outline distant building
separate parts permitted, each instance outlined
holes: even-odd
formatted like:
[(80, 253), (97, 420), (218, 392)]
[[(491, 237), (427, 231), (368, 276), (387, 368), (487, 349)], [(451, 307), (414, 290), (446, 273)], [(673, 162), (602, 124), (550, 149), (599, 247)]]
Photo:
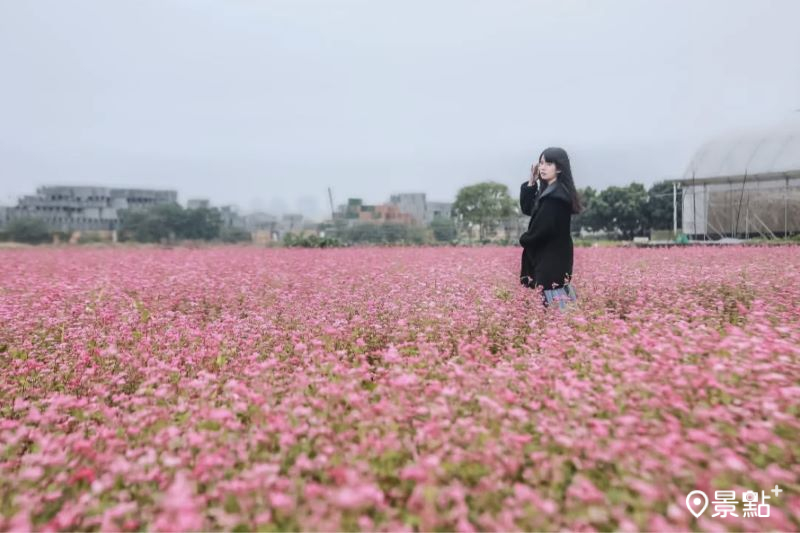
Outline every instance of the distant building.
[(401, 212), (410, 215), (416, 223), (423, 224), (427, 221), (427, 214), (426, 193), (404, 193), (390, 196), (390, 203), (398, 207)]
[(297, 236), (302, 236), (319, 235), (319, 226), (316, 222), (304, 219), (303, 214), (284, 214), (276, 226), (276, 230), (273, 235), (275, 241), (280, 241), (284, 239), (288, 233)]
[(277, 216), (262, 212), (255, 212), (247, 215), (243, 217), (244, 227), (247, 231), (270, 231), (276, 229), (278, 221)]
[(349, 219), (360, 219), (360, 212), (362, 211), (363, 203), (362, 199), (358, 198), (349, 198), (347, 204), (339, 207), (339, 213), (342, 218)]
[(411, 215), (401, 212), (397, 206), (390, 204), (382, 204), (373, 206), (363, 206), (362, 210), (359, 214), (359, 221), (363, 222), (380, 223), (413, 224), (416, 222)]
[(391, 195), (389, 203), (374, 205), (367, 205), (359, 198), (350, 198), (346, 204), (340, 205), (334, 215), (334, 219), (344, 219), (348, 226), (360, 223), (394, 223), (414, 225), (427, 225), (437, 218), (450, 218), (453, 204), (446, 202), (427, 202), (425, 193), (406, 193)]
[(119, 226), (119, 211), (127, 209), (144, 209), (158, 205), (177, 204), (177, 191), (167, 190), (125, 189), (85, 186), (45, 186), (37, 189), (36, 194), (22, 197), (17, 206), (7, 210), (7, 220), (22, 218), (35, 218), (45, 221), (50, 229), (58, 231), (93, 230), (116, 230)]
[(220, 207), (219, 210), (224, 227), (245, 229), (245, 218), (239, 215), (237, 206), (229, 205)]
[(391, 203), (387, 204), (371, 205), (363, 204), (362, 200), (358, 198), (351, 198), (346, 205), (340, 205), (338, 211), (335, 215), (335, 219), (343, 219), (347, 222), (347, 226), (351, 226), (362, 223), (375, 223), (380, 224), (384, 223), (415, 224), (415, 219), (409, 214), (403, 213), (397, 205)]
[(356, 220), (359, 218), (363, 203), (361, 198), (349, 198), (346, 204), (339, 205), (333, 215), (333, 219)]
[(9, 213), (12, 208), (13, 210), (13, 208), (5, 206), (0, 206), (0, 228), (4, 227), (8, 222)]
[(187, 203), (187, 209), (215, 209), (219, 212), (222, 222), (222, 227), (246, 229), (246, 222), (245, 217), (239, 215), (238, 207), (234, 205), (228, 205), (217, 208), (211, 206), (210, 200), (206, 199), (190, 199)]
[(243, 216), (242, 219), (244, 226), (242, 228), (251, 233), (253, 241), (258, 244), (265, 244), (279, 240), (278, 219), (274, 215), (262, 212), (257, 212)]
[(451, 219), (453, 203), (443, 202), (426, 202), (426, 216), (425, 220), (426, 224), (430, 224), (434, 220), (439, 218), (446, 219)]
[(210, 206), (210, 200), (206, 199), (190, 199), (187, 203), (187, 209), (195, 209), (204, 208), (208, 209)]
[(304, 227), (303, 224), (303, 214), (286, 214), (282, 216), (279, 226), (280, 234), (290, 233), (294, 233), (302, 231)]

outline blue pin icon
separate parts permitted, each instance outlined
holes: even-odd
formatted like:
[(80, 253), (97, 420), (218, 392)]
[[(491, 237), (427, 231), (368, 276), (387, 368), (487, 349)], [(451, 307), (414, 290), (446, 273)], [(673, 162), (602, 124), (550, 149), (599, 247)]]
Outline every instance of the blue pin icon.
[(689, 493), (686, 499), (686, 504), (688, 509), (697, 519), (701, 516), (708, 506), (708, 497), (702, 490), (696, 490)]

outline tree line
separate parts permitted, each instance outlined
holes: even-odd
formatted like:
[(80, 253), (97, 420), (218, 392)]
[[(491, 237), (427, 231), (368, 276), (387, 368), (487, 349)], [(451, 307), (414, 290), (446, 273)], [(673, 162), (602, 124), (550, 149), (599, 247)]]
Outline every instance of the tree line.
[[(119, 211), (120, 223), (117, 240), (146, 243), (169, 242), (183, 240), (196, 240), (232, 242), (250, 241), (250, 233), (238, 228), (225, 227), (220, 211), (215, 208), (198, 208), (186, 209), (178, 204), (163, 204), (140, 210), (123, 210)], [(19, 218), (11, 221), (4, 229), (0, 238), (17, 242), (36, 244), (51, 242), (55, 234), (64, 240), (70, 237), (68, 233), (51, 230), (45, 220), (34, 218)]]
[[(436, 218), (427, 228), (396, 223), (347, 225), (342, 221), (321, 224), (319, 228), (327, 237), (286, 234), (283, 244), (290, 246), (329, 247), (347, 244), (416, 244), (453, 243), (468, 232), (470, 226), (477, 226), (480, 241), (487, 242), (494, 236), (498, 228), (521, 216), (518, 199), (511, 196), (506, 185), (494, 182), (484, 182), (461, 188), (452, 207), (453, 218)], [(642, 184), (634, 182), (626, 186), (614, 186), (598, 191), (590, 187), (578, 189), (585, 211), (573, 217), (572, 228), (575, 234), (585, 231), (605, 233), (613, 238), (631, 239), (636, 236), (649, 234), (649, 230), (664, 230), (673, 228), (672, 183), (659, 182), (646, 189)], [(151, 243), (191, 240), (245, 242), (251, 239), (250, 232), (225, 226), (217, 208), (184, 208), (177, 204), (165, 204), (142, 210), (121, 210), (118, 240)], [(18, 242), (37, 243), (51, 242), (54, 234), (41, 219), (16, 219), (7, 226), (0, 237)], [(681, 204), (679, 200), (677, 218), (681, 218)]]
[(250, 233), (241, 229), (224, 226), (221, 214), (218, 209), (205, 207), (186, 209), (177, 204), (163, 204), (144, 210), (123, 210), (120, 214), (119, 240), (149, 243), (182, 240), (220, 240), (224, 242), (236, 242), (250, 240)]
[[(602, 232), (612, 237), (631, 239), (636, 236), (649, 235), (650, 230), (667, 230), (673, 228), (673, 185), (668, 182), (657, 182), (648, 189), (641, 183), (634, 182), (626, 186), (611, 186), (599, 192), (589, 186), (578, 190), (584, 209), (580, 214), (573, 217), (572, 224), (573, 233), (577, 234), (584, 230), (590, 232)], [(503, 221), (511, 217), (520, 215), (518, 199), (510, 197), (506, 185), (494, 182), (484, 182), (459, 189), (453, 208), (453, 214), (463, 223), (478, 225), (481, 239), (493, 234)], [(681, 218), (681, 203), (679, 198), (677, 217)]]

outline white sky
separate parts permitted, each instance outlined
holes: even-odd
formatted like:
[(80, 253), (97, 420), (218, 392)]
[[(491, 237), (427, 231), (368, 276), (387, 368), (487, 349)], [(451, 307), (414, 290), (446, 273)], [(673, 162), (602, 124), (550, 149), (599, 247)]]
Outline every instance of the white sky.
[(543, 147), (559, 144), (570, 153), (577, 185), (599, 187), (680, 176), (700, 143), (729, 129), (777, 120), (800, 107), (800, 1), (733, 0), (607, 1), (305, 1), (237, 0), (78, 1), (0, 0), (0, 204), (15, 205), (17, 197), (48, 184), (79, 184), (178, 189), (180, 202), (199, 197), (249, 210), (300, 211), (313, 216), (328, 210), (327, 187), (332, 186), (335, 204), (355, 196), (375, 204), (398, 192), (426, 192), (431, 200), (451, 201), (461, 186), (489, 179), (509, 184), (512, 196)]

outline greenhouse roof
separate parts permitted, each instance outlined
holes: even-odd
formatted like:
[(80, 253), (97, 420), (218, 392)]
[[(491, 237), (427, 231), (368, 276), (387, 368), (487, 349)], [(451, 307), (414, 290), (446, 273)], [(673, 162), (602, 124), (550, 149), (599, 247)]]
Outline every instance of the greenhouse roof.
[(763, 175), (772, 175), (772, 180), (787, 172), (800, 171), (800, 112), (795, 112), (784, 121), (772, 127), (755, 129), (714, 139), (706, 143), (696, 152), (687, 168), (681, 181), (685, 183), (693, 179), (721, 178), (726, 179), (740, 178), (747, 174), (748, 178)]

